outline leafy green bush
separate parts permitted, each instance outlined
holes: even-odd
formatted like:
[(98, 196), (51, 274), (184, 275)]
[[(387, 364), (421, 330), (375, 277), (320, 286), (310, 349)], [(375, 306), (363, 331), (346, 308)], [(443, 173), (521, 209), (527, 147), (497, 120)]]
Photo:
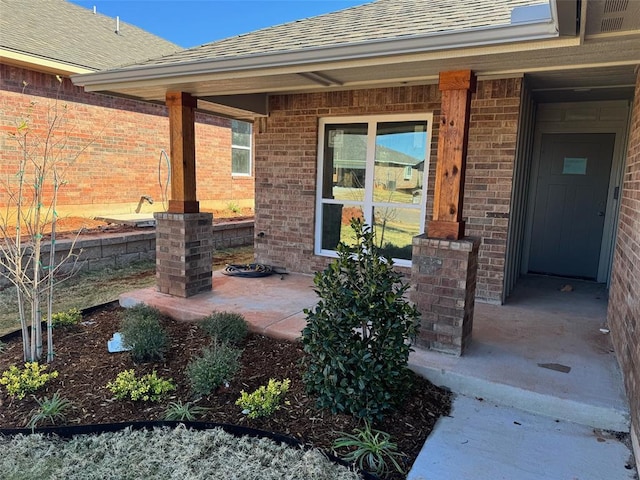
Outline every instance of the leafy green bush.
[(190, 402), (185, 403), (179, 402), (171, 402), (166, 409), (164, 413), (164, 420), (171, 421), (194, 421), (196, 417), (202, 415), (210, 409), (195, 405)]
[(140, 378), (136, 378), (134, 370), (131, 369), (120, 372), (114, 381), (108, 383), (106, 387), (120, 400), (128, 398), (133, 401), (158, 401), (167, 393), (176, 389), (175, 385), (172, 383), (172, 379), (166, 380), (158, 377), (155, 371)]
[(69, 326), (78, 324), (82, 320), (82, 315), (80, 311), (76, 308), (72, 308), (64, 312), (59, 312), (52, 314), (51, 318), (53, 327)]
[(131, 348), (131, 353), (134, 361), (140, 362), (147, 361), (162, 360), (167, 347), (168, 338), (159, 321), (161, 314), (157, 309), (143, 304), (139, 304), (125, 311), (123, 320), (120, 327), (123, 337), (123, 343), (125, 347)]
[(227, 205), (227, 209), (233, 213), (239, 213), (241, 209), (240, 207), (237, 203), (233, 202), (228, 202)]
[(340, 457), (344, 460), (355, 463), (360, 470), (372, 472), (379, 476), (385, 475), (393, 470), (403, 473), (405, 472), (399, 462), (406, 456), (397, 450), (397, 443), (391, 442), (389, 433), (378, 430), (372, 429), (369, 422), (365, 420), (365, 425), (363, 429), (356, 428), (352, 434), (341, 433), (341, 437), (336, 439), (333, 444), (333, 449), (349, 449), (348, 453)]
[(40, 422), (45, 421), (51, 424), (56, 424), (56, 422), (65, 420), (65, 411), (72, 406), (72, 402), (59, 395), (57, 391), (51, 398), (45, 397), (42, 399), (35, 399), (38, 405), (38, 409), (34, 409), (33, 414), (26, 427), (34, 429)]
[(241, 351), (228, 345), (229, 344), (214, 341), (213, 345), (204, 348), (199, 356), (192, 359), (187, 366), (186, 374), (193, 394), (200, 396), (208, 395), (224, 383), (231, 380), (239, 368), (239, 360)]
[(200, 326), (209, 336), (222, 342), (227, 342), (236, 344), (240, 342), (246, 337), (248, 330), (247, 324), (245, 319), (241, 314), (230, 312), (217, 312), (201, 320)]
[(241, 390), (241, 397), (236, 401), (236, 405), (241, 406), (248, 417), (253, 419), (270, 415), (274, 412), (279, 409), (285, 395), (289, 389), (291, 380), (287, 378), (282, 381), (277, 381), (274, 379), (270, 379), (267, 386), (261, 386), (251, 394)]
[(409, 354), (412, 348), (409, 342), (417, 333), (419, 314), (416, 308), (405, 300), (404, 296), (408, 288), (402, 281), (402, 275), (394, 270), (391, 258), (381, 256), (374, 240), (374, 233), (357, 218), (350, 222), (356, 238), (355, 246), (349, 246), (341, 242), (337, 247), (338, 257), (322, 272), (316, 273), (314, 281), (320, 300), (313, 310), (306, 309), (307, 324), (302, 333), (302, 341), (305, 353), (305, 371), (302, 377), (309, 391), (318, 395), (318, 405), (323, 408), (330, 408), (332, 412), (346, 412), (364, 418), (379, 418), (399, 404), (410, 387), (410, 373), (407, 366)]
[(41, 365), (37, 362), (29, 362), (24, 364), (24, 369), (20, 369), (13, 364), (8, 370), (3, 372), (0, 378), (0, 384), (5, 385), (7, 392), (11, 397), (15, 397), (22, 400), (27, 394), (35, 391), (44, 385), (48, 381), (57, 377), (59, 372), (53, 371), (49, 373), (43, 373), (48, 367), (45, 365)]

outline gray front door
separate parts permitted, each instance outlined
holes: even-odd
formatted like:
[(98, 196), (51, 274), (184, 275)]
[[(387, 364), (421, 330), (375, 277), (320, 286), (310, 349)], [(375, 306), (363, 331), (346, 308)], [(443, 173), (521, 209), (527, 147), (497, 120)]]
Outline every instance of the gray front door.
[(608, 191), (608, 186), (614, 146), (615, 134), (542, 134), (541, 149), (535, 195), (529, 265), (529, 272), (590, 279), (597, 279)]

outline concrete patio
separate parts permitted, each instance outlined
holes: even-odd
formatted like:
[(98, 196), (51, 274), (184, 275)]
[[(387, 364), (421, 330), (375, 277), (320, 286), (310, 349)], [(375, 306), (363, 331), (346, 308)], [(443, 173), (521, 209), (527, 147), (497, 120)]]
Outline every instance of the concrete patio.
[[(531, 435), (545, 435), (546, 424), (555, 425), (557, 433), (547, 445), (535, 448), (547, 448), (546, 456), (560, 459), (566, 467), (566, 455), (558, 457), (557, 453), (565, 448), (575, 451), (569, 462), (586, 465), (594, 454), (612, 472), (628, 473), (619, 459), (629, 460), (630, 450), (610, 435), (605, 441), (595, 440), (594, 450), (579, 447), (581, 439), (593, 430), (629, 432), (629, 412), (620, 374), (605, 325), (607, 298), (605, 287), (593, 283), (546, 277), (529, 276), (522, 279), (506, 305), (476, 304), (472, 345), (462, 358), (418, 349), (410, 357), (410, 367), (436, 384), (447, 387), (460, 395), (454, 402), (454, 414), (458, 411), (461, 425), (451, 426), (452, 418), (442, 419), (432, 436), (437, 445), (427, 443), (411, 474), (411, 479), (446, 478), (570, 478), (563, 476), (488, 476), (460, 477), (452, 470), (449, 477), (434, 467), (431, 448), (439, 449), (450, 440), (445, 433), (473, 425), (469, 418), (474, 417), (491, 419), (502, 412), (507, 419), (521, 414), (528, 425), (538, 425), (526, 430)], [(313, 307), (317, 301), (312, 276), (297, 274), (274, 275), (261, 278), (228, 277), (218, 271), (213, 274), (213, 291), (186, 299), (177, 298), (157, 292), (154, 287), (123, 294), (119, 303), (125, 307), (146, 303), (179, 320), (194, 320), (220, 310), (242, 312), (254, 332), (295, 341), (305, 324), (303, 309)], [(496, 435), (504, 440), (493, 445), (483, 444), (475, 461), (494, 456), (519, 464), (518, 455), (533, 455), (527, 445), (538, 444), (535, 436), (508, 455), (508, 428), (500, 430), (500, 421), (491, 420)], [(459, 454), (473, 463), (474, 454), (467, 450)], [(576, 476), (571, 478), (602, 478), (597, 476)], [(479, 413), (488, 407), (492, 414)], [(475, 409), (479, 415), (470, 415), (469, 410)], [(528, 435), (520, 428), (518, 435)], [(634, 478), (616, 476), (608, 478)]]

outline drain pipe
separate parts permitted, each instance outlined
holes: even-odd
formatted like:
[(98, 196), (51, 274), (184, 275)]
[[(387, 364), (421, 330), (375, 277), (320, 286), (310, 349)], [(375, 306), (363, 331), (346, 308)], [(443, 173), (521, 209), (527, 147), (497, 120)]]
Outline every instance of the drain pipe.
[(135, 213), (140, 213), (141, 208), (143, 204), (146, 200), (151, 206), (154, 202), (154, 201), (152, 197), (148, 195), (142, 195), (138, 203)]

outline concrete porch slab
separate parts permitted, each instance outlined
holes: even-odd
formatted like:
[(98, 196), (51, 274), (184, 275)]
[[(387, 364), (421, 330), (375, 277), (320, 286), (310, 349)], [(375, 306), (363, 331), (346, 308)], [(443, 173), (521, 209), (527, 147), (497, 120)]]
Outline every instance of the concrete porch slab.
[(318, 300), (313, 288), (313, 276), (300, 274), (274, 275), (268, 277), (254, 278), (230, 277), (217, 270), (213, 275), (213, 291), (186, 298), (179, 298), (158, 292), (155, 286), (122, 294), (119, 299), (121, 307), (129, 308), (141, 302), (156, 307), (163, 313), (177, 320), (192, 321), (205, 317), (216, 311), (230, 311), (243, 313), (252, 331), (277, 338), (292, 340), (298, 339), (306, 323), (303, 309), (313, 307)]
[[(587, 282), (573, 282), (574, 291), (561, 293), (562, 279), (530, 278), (522, 281), (507, 305), (476, 304), (472, 343), (463, 358), (419, 349), (410, 356), (410, 368), (437, 385), (445, 386), (453, 391), (533, 413), (609, 430), (629, 432), (629, 411), (622, 380), (608, 335), (599, 332), (606, 315), (606, 293), (601, 286)], [(125, 307), (147, 302), (175, 319), (190, 321), (205, 317), (215, 311), (231, 311), (243, 313), (253, 332), (295, 341), (306, 324), (303, 309), (313, 307), (317, 302), (312, 275), (291, 274), (257, 278), (228, 277), (218, 271), (213, 273), (213, 291), (185, 299), (159, 293), (154, 287), (123, 294), (119, 303)], [(558, 365), (558, 369), (544, 368), (538, 365)]]
[[(501, 306), (476, 303), (472, 344), (463, 357), (446, 356), (430, 351), (420, 350), (413, 353), (410, 362), (413, 369), (437, 385), (445, 386), (458, 393), (473, 396), (531, 412), (598, 428), (628, 432), (630, 424), (629, 410), (622, 379), (609, 336), (600, 332), (606, 317), (607, 294), (603, 285), (572, 280), (530, 276), (521, 280), (509, 302)], [(572, 284), (572, 292), (561, 292), (562, 286)]]
[(605, 479), (630, 480), (637, 478), (635, 470), (632, 466), (630, 449), (612, 434), (585, 426), (527, 413), (513, 408), (499, 407), (491, 403), (459, 395), (454, 401), (451, 416), (441, 418), (426, 442), (408, 476), (408, 480), (468, 479), (481, 480), (549, 480), (564, 479), (601, 480)]

